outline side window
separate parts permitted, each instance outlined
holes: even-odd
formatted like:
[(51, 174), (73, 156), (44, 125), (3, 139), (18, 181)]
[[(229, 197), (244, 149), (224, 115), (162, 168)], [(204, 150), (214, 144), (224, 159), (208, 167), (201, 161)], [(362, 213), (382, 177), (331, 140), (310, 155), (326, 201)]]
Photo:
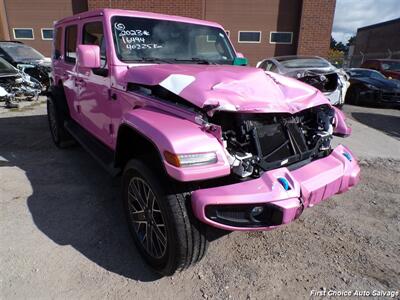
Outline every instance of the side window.
[(66, 27), (65, 34), (65, 61), (69, 63), (75, 63), (76, 59), (77, 36), (77, 25), (73, 25), (71, 26)]
[(186, 54), (187, 57), (190, 58), (190, 56), (206, 59), (227, 60), (230, 54), (227, 51), (226, 43), (226, 39), (221, 37), (222, 34), (218, 34), (207, 32), (196, 32), (194, 35), (192, 54), (191, 55), (187, 53)]
[(264, 69), (267, 71), (269, 71), (273, 72), (277, 69), (276, 68), (275, 64), (271, 61), (267, 60), (269, 61), (265, 61), (265, 65)]
[(54, 43), (54, 47), (53, 58), (55, 59), (59, 59), (61, 55), (61, 49), (62, 33), (62, 29), (61, 27), (57, 27), (59, 28), (55, 29), (56, 31)]
[(263, 61), (259, 66), (258, 68), (260, 68), (264, 70), (266, 70), (266, 61)]
[(270, 62), (270, 65), (268, 71), (275, 72), (277, 70), (277, 66), (272, 62)]
[(95, 45), (100, 46), (101, 66), (104, 68), (106, 65), (106, 44), (104, 35), (103, 30), (103, 26), (102, 22), (98, 21), (94, 22), (88, 23), (86, 23), (83, 28), (82, 40), (82, 44)]

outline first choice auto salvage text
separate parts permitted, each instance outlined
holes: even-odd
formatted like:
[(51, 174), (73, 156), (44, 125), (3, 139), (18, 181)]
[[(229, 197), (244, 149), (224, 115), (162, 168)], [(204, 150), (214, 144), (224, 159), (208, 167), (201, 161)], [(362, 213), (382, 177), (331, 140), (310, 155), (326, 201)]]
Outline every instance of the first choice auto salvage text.
[(315, 296), (326, 297), (324, 296), (333, 297), (358, 297), (356, 296), (363, 297), (382, 297), (393, 298), (398, 297), (400, 293), (399, 290), (374, 290), (370, 291), (364, 290), (328, 290), (325, 289), (321, 290), (311, 290), (310, 295), (311, 296)]

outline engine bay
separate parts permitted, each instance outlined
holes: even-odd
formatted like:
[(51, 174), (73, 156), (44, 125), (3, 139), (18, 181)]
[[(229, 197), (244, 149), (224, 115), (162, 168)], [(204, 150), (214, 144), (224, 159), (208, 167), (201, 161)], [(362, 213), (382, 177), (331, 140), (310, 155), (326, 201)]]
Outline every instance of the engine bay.
[(302, 74), (297, 74), (297, 79), (314, 87), (324, 93), (328, 92), (332, 92), (336, 90), (338, 86), (339, 81), (339, 77), (337, 73), (336, 72), (324, 74), (321, 74), (316, 72), (308, 71), (307, 71)]
[(260, 114), (252, 113), (216, 112), (210, 121), (222, 127), (222, 136), (226, 154), (234, 174), (241, 178), (252, 177), (259, 177), (263, 172), (280, 167), (294, 168), (315, 159), (327, 156), (331, 153), (331, 143), (334, 121), (334, 110), (328, 105), (322, 105), (298, 113), (294, 115), (286, 114)]

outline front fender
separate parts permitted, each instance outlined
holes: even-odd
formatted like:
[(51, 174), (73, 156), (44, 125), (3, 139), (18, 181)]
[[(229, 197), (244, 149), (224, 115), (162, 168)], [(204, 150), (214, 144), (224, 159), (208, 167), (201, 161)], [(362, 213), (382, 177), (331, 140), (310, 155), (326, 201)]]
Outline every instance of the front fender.
[(352, 131), (351, 127), (348, 126), (345, 121), (345, 116), (343, 112), (339, 109), (335, 107), (333, 107), (333, 108), (335, 112), (335, 127), (333, 133), (335, 135), (339, 136), (346, 137), (350, 135)]
[[(191, 181), (209, 179), (224, 176), (230, 174), (230, 167), (221, 145), (218, 141), (216, 137), (204, 131), (201, 126), (183, 118), (161, 111), (151, 108), (138, 108), (125, 113), (123, 116), (121, 125), (127, 125), (133, 128), (146, 137), (156, 146), (161, 155), (167, 173), (173, 178), (180, 181)], [(163, 156), (164, 151), (168, 151), (177, 154), (216, 152), (218, 160), (216, 163), (209, 165), (178, 168), (168, 163)]]

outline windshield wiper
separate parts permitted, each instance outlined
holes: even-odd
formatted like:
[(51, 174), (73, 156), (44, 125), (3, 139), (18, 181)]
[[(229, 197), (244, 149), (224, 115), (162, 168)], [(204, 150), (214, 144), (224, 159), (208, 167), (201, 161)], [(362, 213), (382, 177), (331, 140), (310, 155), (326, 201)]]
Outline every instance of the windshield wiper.
[(173, 61), (166, 59), (157, 58), (153, 57), (143, 57), (129, 61), (136, 62), (147, 62), (162, 63), (166, 63), (170, 64), (174, 62)]
[(194, 62), (198, 64), (216, 64), (216, 63), (209, 61), (208, 60), (195, 57), (190, 58), (192, 59), (174, 59), (174, 61), (181, 62)]

